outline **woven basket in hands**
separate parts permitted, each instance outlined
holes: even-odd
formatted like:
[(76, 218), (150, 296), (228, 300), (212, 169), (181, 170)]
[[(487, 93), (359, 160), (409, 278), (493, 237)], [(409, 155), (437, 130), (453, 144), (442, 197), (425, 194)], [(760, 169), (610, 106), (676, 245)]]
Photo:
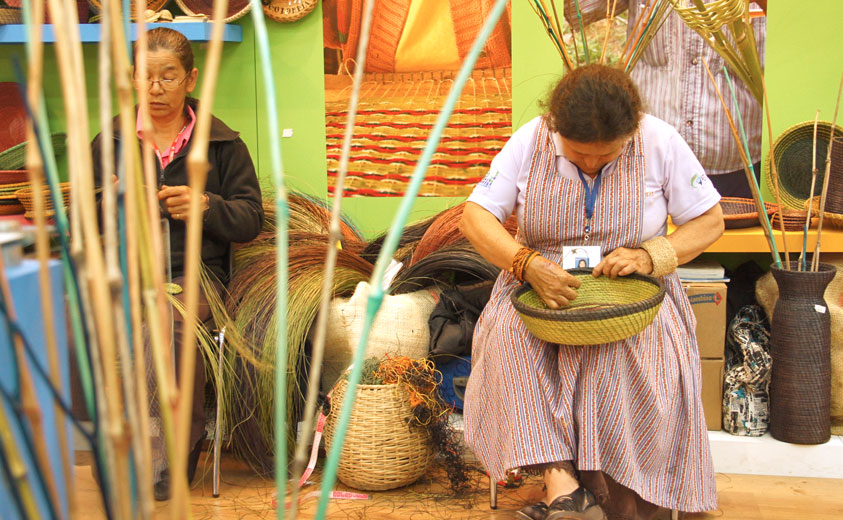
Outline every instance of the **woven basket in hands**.
[[(337, 472), (338, 479), (351, 488), (374, 491), (393, 489), (411, 484), (424, 474), (433, 455), (428, 432), (423, 427), (409, 425), (412, 414), (407, 390), (402, 385), (358, 385), (358, 390), (345, 438)], [(335, 388), (331, 402), (331, 412), (328, 416), (325, 428), (326, 448), (331, 449), (348, 383), (343, 377)]]
[(638, 274), (613, 279), (605, 276), (595, 278), (590, 270), (579, 269), (567, 271), (583, 282), (572, 305), (562, 309), (549, 309), (534, 290), (527, 284), (512, 293), (511, 302), (529, 331), (538, 338), (553, 343), (569, 345), (597, 345), (620, 340), (638, 334), (651, 323), (658, 312), (665, 293), (664, 285), (656, 278)]

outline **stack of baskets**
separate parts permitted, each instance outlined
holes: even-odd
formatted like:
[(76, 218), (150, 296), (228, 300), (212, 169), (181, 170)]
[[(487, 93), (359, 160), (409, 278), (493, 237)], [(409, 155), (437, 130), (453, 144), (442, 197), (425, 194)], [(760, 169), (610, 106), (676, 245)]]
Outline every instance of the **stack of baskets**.
[[(745, 228), (759, 225), (759, 215), (753, 199), (733, 197), (722, 197), (720, 203), (724, 216), (724, 224), (727, 229)], [(765, 202), (766, 211), (769, 216), (776, 212), (778, 207), (774, 204)]]
[[(15, 192), (30, 185), (26, 180), (27, 175), (26, 171), (0, 171), (0, 215), (11, 215), (24, 213), (25, 209), (21, 204)], [(14, 179), (10, 183), (9, 179)], [(18, 182), (21, 177), (23, 180)]]
[(781, 230), (783, 222), (784, 231), (803, 231), (808, 212), (804, 210), (786, 209), (780, 212), (777, 211), (771, 218), (771, 223), (774, 230)]
[[(18, 190), (14, 193), (25, 211), (24, 216), (29, 219), (33, 219), (35, 215), (34, 198), (34, 193), (32, 187), (27, 185)], [(49, 218), (55, 215), (55, 211), (48, 187), (44, 186), (42, 191), (44, 200), (45, 216)], [(60, 188), (65, 209), (69, 205), (70, 199), (70, 182), (60, 183)]]
[[(412, 484), (425, 473), (433, 454), (428, 432), (420, 426), (411, 425), (412, 411), (408, 392), (403, 385), (362, 385), (358, 386), (357, 394), (342, 450), (337, 475), (340, 481), (352, 488), (374, 491), (392, 489)], [(335, 388), (331, 402), (331, 412), (328, 416), (325, 428), (325, 439), (328, 450), (332, 444), (348, 383), (343, 377)]]
[(665, 290), (661, 281), (653, 277), (637, 274), (612, 279), (605, 276), (593, 277), (591, 270), (568, 270), (582, 282), (573, 305), (560, 309), (549, 309), (535, 291), (527, 284), (512, 293), (511, 302), (529, 331), (538, 338), (552, 343), (568, 345), (596, 345), (613, 342), (630, 337), (644, 330), (654, 319), (664, 298)]

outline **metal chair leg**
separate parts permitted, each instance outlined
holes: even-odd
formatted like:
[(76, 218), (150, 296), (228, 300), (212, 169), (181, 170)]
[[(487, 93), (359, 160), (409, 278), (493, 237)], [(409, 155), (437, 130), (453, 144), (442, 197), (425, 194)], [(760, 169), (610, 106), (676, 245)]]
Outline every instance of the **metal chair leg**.
[(497, 509), (497, 482), (490, 474), (489, 478), (490, 492), (490, 508), (493, 510)]
[(222, 385), (224, 354), (224, 347), (225, 327), (217, 334), (218, 358), (217, 379), (216, 414), (214, 440), (213, 473), (212, 494), (215, 498), (219, 497), (220, 475), (220, 466), (222, 437), (221, 432), (221, 423), (222, 409), (221, 405), (222, 399)]

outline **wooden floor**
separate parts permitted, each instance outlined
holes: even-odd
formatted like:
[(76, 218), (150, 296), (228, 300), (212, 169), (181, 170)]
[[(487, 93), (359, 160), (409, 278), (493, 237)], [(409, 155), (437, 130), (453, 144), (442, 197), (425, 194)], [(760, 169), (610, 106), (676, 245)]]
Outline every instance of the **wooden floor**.
[[(527, 504), (538, 500), (542, 495), (540, 479), (526, 476), (519, 488), (499, 489), (497, 510), (490, 510), (487, 480), (478, 470), (474, 475), (472, 492), (463, 497), (453, 497), (441, 484), (448, 481), (441, 470), (434, 469), (413, 486), (392, 491), (371, 493), (368, 500), (331, 500), (327, 519), (391, 520), (406, 519), (496, 519), (513, 518), (513, 512)], [(740, 520), (843, 520), (843, 480), (752, 476), (746, 475), (716, 475), (720, 506), (718, 510), (704, 514), (685, 515), (690, 520), (734, 519)], [(275, 518), (273, 482), (256, 476), (252, 471), (229, 456), (224, 456), (221, 496), (213, 499), (211, 492), (210, 460), (201, 462), (192, 490), (192, 508), (196, 519), (252, 519)], [(76, 476), (77, 518), (93, 519), (105, 517), (96, 483), (92, 478), (87, 453), (77, 457)], [(305, 488), (300, 518), (312, 519), (316, 510), (316, 498), (307, 494), (318, 490), (318, 484)], [(166, 502), (156, 504), (157, 517), (169, 518)], [(660, 518), (670, 519), (666, 511)], [(349, 489), (338, 483), (337, 489)]]

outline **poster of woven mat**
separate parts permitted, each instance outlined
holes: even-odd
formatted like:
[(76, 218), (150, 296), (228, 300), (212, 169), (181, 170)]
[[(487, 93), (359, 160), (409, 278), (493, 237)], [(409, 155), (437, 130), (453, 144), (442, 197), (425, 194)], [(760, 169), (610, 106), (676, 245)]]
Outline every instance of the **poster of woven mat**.
[[(370, 39), (366, 54), (365, 72), (355, 124), (344, 196), (386, 197), (403, 195), (440, 110), (447, 97), (461, 63), (479, 32), (494, 0), (373, 0), (375, 4)], [(463, 91), (426, 174), (419, 195), (426, 197), (466, 197), (486, 173), (493, 158), (511, 135), (511, 88), (510, 17), (508, 11), (492, 33), (469, 81)], [(329, 193), (333, 194), (345, 128), (362, 15), (362, 0), (325, 0), (323, 4), (323, 27), (325, 54), (326, 125)]]
[[(344, 196), (402, 196), (453, 80), (450, 73), (420, 75), (387, 75), (364, 83), (356, 119)], [(478, 71), (466, 86), (433, 157), (420, 190), (420, 196), (460, 197), (469, 195), (474, 186), (487, 172), (492, 159), (511, 135), (511, 69)], [(328, 189), (332, 195), (338, 169), (348, 107), (347, 97), (349, 89), (326, 91), (326, 125), (328, 172)]]

